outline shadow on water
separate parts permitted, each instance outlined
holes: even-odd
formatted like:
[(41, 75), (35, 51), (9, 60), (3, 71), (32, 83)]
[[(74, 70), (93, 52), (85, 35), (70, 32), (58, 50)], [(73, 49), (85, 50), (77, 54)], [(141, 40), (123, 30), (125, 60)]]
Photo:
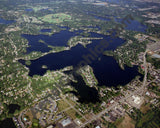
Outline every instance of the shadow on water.
[(76, 71), (73, 72), (72, 70), (72, 73), (76, 79), (78, 81), (76, 82), (72, 82), (70, 83), (72, 87), (73, 86), (76, 90), (77, 91), (73, 91), (69, 92), (71, 93), (78, 97), (78, 102), (83, 103), (88, 103), (86, 104), (90, 103), (93, 103), (100, 102), (99, 95), (99, 94), (95, 87), (90, 87), (87, 85), (86, 84), (83, 79), (82, 76), (77, 73), (76, 72)]
[(0, 122), (0, 128), (16, 128), (16, 127), (12, 119), (13, 118), (6, 118), (5, 120), (1, 121)]
[[(14, 123), (12, 118), (7, 118), (1, 121), (0, 122), (0, 128), (16, 128), (15, 124)], [(14, 114), (16, 110), (20, 110), (20, 106), (16, 104), (10, 104), (8, 107), (9, 111), (8, 114)]]
[(7, 107), (9, 108), (9, 113), (13, 114), (16, 110), (20, 110), (20, 106), (16, 104), (11, 104)]

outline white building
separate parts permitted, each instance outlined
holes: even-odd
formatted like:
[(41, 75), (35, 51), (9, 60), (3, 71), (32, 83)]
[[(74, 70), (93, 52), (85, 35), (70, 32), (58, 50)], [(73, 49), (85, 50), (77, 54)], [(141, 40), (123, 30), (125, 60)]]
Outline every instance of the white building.
[(72, 123), (70, 119), (68, 118), (66, 119), (61, 122), (61, 123), (63, 127), (65, 127), (70, 124)]

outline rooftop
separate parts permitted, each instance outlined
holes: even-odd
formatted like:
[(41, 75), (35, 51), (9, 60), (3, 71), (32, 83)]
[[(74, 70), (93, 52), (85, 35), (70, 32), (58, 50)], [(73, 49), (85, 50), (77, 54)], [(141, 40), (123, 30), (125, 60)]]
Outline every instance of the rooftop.
[(63, 127), (67, 126), (67, 125), (71, 124), (71, 120), (68, 118), (64, 120), (61, 122), (61, 123)]
[(133, 95), (132, 97), (134, 100), (135, 105), (136, 104), (140, 104), (141, 100), (140, 101), (140, 97), (136, 96)]

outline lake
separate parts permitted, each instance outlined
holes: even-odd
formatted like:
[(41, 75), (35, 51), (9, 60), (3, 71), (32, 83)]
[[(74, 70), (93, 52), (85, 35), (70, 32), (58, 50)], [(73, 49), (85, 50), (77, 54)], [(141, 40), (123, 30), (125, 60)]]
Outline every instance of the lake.
[[(52, 53), (44, 56), (38, 59), (34, 60), (31, 61), (31, 65), (26, 65), (29, 69), (30, 70), (29, 74), (30, 76), (37, 75), (44, 75), (47, 70), (56, 70), (61, 69), (67, 66), (72, 66), (77, 67), (77, 66), (81, 61), (86, 59), (90, 59), (91, 63), (88, 64), (93, 68), (95, 75), (99, 82), (99, 85), (116, 86), (120, 84), (124, 85), (132, 80), (135, 76), (140, 75), (137, 70), (137, 67), (125, 67), (125, 70), (122, 70), (117, 63), (112, 57), (105, 56), (102, 54), (98, 54), (98, 55), (93, 61), (92, 59), (89, 55), (91, 54), (91, 49), (93, 52), (95, 48), (102, 40), (93, 40), (91, 44), (88, 44), (86, 48), (79, 44), (69, 50), (64, 51), (56, 53)], [(27, 40), (28, 38), (30, 42), (36, 40), (35, 42), (41, 39), (46, 40), (47, 44), (52, 43), (52, 45), (56, 45), (60, 46), (64, 45), (65, 46), (67, 41), (70, 37), (71, 32), (68, 31), (68, 34), (64, 35), (63, 36), (64, 32), (67, 33), (67, 30), (63, 31), (62, 30), (58, 35), (62, 34), (60, 33), (62, 32), (63, 37), (62, 39), (56, 38), (61, 36), (54, 36), (54, 35), (50, 37), (45, 35), (27, 35)], [(89, 36), (94, 37), (103, 37), (103, 40), (109, 44), (104, 50), (113, 50), (124, 43), (126, 41), (120, 38), (112, 38), (111, 36), (107, 36), (95, 33), (90, 33), (91, 35)], [(20, 60), (21, 64), (25, 64), (25, 60)], [(42, 65), (46, 65), (48, 68), (46, 69), (42, 68)], [(110, 44), (109, 41), (113, 41)]]
[(51, 32), (52, 29), (41, 29), (40, 32)]
[(14, 20), (6, 20), (2, 18), (0, 18), (0, 24), (11, 24), (15, 22)]
[[(147, 28), (147, 26), (143, 24), (136, 20), (130, 20), (127, 22), (126, 20), (125, 23), (126, 25), (125, 30), (128, 30), (141, 32), (145, 33)], [(122, 21), (122, 19), (115, 18), (115, 21), (121, 23)]]
[[(74, 36), (79, 35), (77, 34), (83, 31), (77, 31), (71, 32), (67, 30), (63, 30), (58, 33), (56, 33), (52, 35), (46, 35), (42, 34), (38, 35), (34, 35), (22, 34), (22, 37), (26, 38), (28, 40), (29, 44), (28, 43), (29, 47), (27, 49), (27, 54), (34, 51), (40, 51), (44, 53), (44, 52), (48, 52), (52, 49), (48, 47), (48, 45), (55, 46), (67, 46), (67, 43), (70, 38)], [(46, 32), (51, 31), (50, 29), (42, 29), (41, 32)], [(41, 39), (44, 42), (40, 42)]]
[(103, 2), (107, 2), (113, 4), (117, 4), (121, 5), (122, 3), (122, 5), (126, 4), (130, 4), (132, 2), (128, 0), (100, 0)]
[[(127, 21), (129, 22), (125, 21), (126, 27), (123, 29), (128, 30), (142, 32), (144, 33), (146, 31), (147, 27), (147, 26), (143, 24), (136, 20), (131, 20)], [(112, 20), (108, 17), (109, 18), (105, 17), (107, 18), (104, 17), (94, 16), (95, 18), (101, 20), (106, 21), (110, 21)], [(114, 21), (122, 24), (122, 19), (118, 18), (114, 18)]]
[[(126, 27), (123, 29), (127, 30), (136, 31), (145, 33), (144, 32), (146, 31), (147, 27), (147, 26), (134, 19), (133, 20), (129, 20), (129, 22), (125, 21)], [(96, 19), (104, 21), (107, 21), (110, 22), (108, 21), (112, 22), (111, 19), (112, 16), (106, 15), (105, 17), (97, 16), (95, 12), (91, 12), (87, 11), (89, 12), (84, 12), (88, 15), (91, 15)], [(114, 21), (122, 24), (122, 20), (124, 19), (121, 18), (117, 18), (115, 15), (114, 17)]]
[(0, 128), (16, 128), (16, 127), (12, 119), (13, 118), (7, 118), (2, 121), (0, 121)]
[(16, 110), (20, 110), (20, 106), (16, 104), (11, 104), (7, 107), (9, 108), (9, 113), (13, 114)]
[[(45, 74), (47, 70), (52, 70), (52, 71), (61, 69), (68, 66), (73, 66), (74, 70), (81, 65), (82, 65), (86, 63), (90, 65), (93, 69), (94, 74), (98, 81), (98, 86), (102, 86), (104, 85), (109, 87), (113, 86), (116, 87), (119, 85), (124, 85), (128, 83), (137, 76), (141, 76), (141, 80), (143, 77), (138, 71), (138, 66), (130, 67), (125, 66), (125, 70), (122, 70), (119, 66), (119, 65), (113, 57), (105, 56), (103, 55), (101, 51), (106, 50), (114, 50), (125, 42), (126, 41), (122, 39), (117, 37), (115, 38), (111, 36), (108, 36), (95, 33), (91, 32), (93, 33), (90, 33), (90, 37), (101, 37), (104, 39), (92, 40), (92, 43), (87, 45), (86, 48), (80, 44), (77, 45), (69, 50), (64, 51), (56, 53), (52, 53), (39, 58), (35, 60), (31, 60), (31, 65), (27, 65), (25, 66), (29, 68), (29, 74), (32, 78), (33, 75), (43, 75)], [(91, 103), (100, 102), (99, 98), (99, 94), (97, 90), (93, 87), (91, 87), (87, 86), (80, 75), (76, 74), (75, 77), (78, 81), (78, 83), (71, 82), (71, 86), (73, 86), (76, 90), (76, 92), (70, 92), (72, 93), (78, 97), (79, 101), (79, 102), (86, 103), (93, 102)], [(74, 33), (70, 32), (66, 30), (61, 31), (61, 32), (54, 36), (54, 35), (50, 36), (44, 35), (23, 35), (23, 37), (27, 37), (30, 43), (35, 43), (31, 41), (34, 41), (36, 42), (41, 39), (45, 40), (46, 43), (55, 46), (66, 46), (69, 39), (72, 35), (77, 35)], [(19, 60), (19, 62), (25, 65), (25, 61), (23, 60)], [(42, 68), (43, 64), (47, 66), (47, 69)], [(60, 39), (58, 37), (64, 37)], [(101, 47), (101, 44), (103, 44), (103, 47)], [(43, 47), (40, 48), (43, 50)], [(74, 72), (71, 73), (75, 74)]]
[(32, 8), (28, 8), (24, 10), (27, 12), (31, 12), (34, 11)]
[(111, 19), (109, 18), (102, 17), (98, 16), (94, 16), (95, 18), (100, 20), (107, 21), (111, 21)]

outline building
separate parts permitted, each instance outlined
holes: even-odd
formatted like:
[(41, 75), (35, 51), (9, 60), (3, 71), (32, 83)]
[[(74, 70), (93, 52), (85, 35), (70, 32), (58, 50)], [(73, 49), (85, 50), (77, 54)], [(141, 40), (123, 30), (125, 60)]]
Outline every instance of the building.
[(65, 127), (70, 124), (71, 124), (71, 120), (68, 118), (64, 120), (61, 122), (61, 123), (63, 127)]
[(77, 126), (69, 117), (59, 122), (57, 125), (59, 128), (75, 128)]
[(53, 128), (53, 126), (51, 125), (46, 128)]
[(143, 103), (144, 99), (144, 97), (136, 96), (138, 95), (135, 95), (131, 96), (131, 97), (127, 99), (127, 103), (128, 102), (130, 106), (135, 107), (136, 107), (138, 110)]
[(133, 95), (132, 97), (134, 100), (135, 105), (136, 104), (140, 104), (141, 100), (140, 101), (140, 97), (136, 96)]

